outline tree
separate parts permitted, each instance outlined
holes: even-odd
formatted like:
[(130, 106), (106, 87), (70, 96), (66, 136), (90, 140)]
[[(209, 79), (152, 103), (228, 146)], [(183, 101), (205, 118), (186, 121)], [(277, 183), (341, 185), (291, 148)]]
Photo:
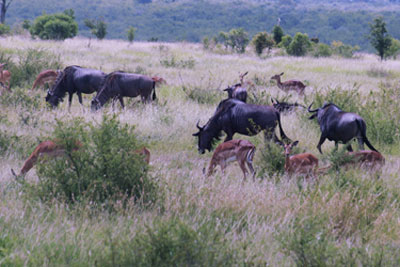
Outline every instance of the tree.
[(3, 24), (5, 23), (5, 19), (6, 13), (10, 5), (13, 1), (14, 0), (0, 0), (1, 7), (0, 16), (0, 23)]
[(104, 39), (107, 33), (107, 25), (102, 18), (101, 18), (97, 20), (93, 20), (85, 19), (84, 24), (85, 22), (85, 26), (91, 29), (91, 33), (98, 39), (100, 40)]
[(306, 55), (310, 48), (311, 48), (311, 44), (307, 34), (303, 34), (298, 32), (294, 37), (287, 50), (288, 54), (296, 56), (302, 56)]
[(257, 55), (261, 55), (264, 49), (267, 48), (269, 52), (275, 43), (273, 38), (266, 32), (260, 32), (254, 36), (252, 40), (252, 44), (254, 45)]
[(127, 36), (130, 43), (132, 43), (134, 39), (135, 35), (136, 28), (135, 28), (132, 26), (130, 26), (127, 31)]
[(244, 53), (247, 46), (250, 40), (249, 41), (248, 33), (243, 30), (245, 29), (241, 28), (237, 28), (239, 29), (231, 29), (229, 33), (229, 44), (232, 48), (234, 50), (239, 53)]
[(285, 35), (284, 37), (283, 35), (281, 42), (277, 45), (280, 47), (282, 47), (286, 49), (287, 50), (289, 46), (292, 41), (292, 37), (289, 35)]
[(33, 37), (37, 36), (41, 39), (45, 39), (62, 40), (76, 36), (78, 29), (78, 25), (75, 20), (71, 16), (64, 13), (58, 13), (50, 15), (45, 14), (40, 16), (35, 19), (32, 26), (29, 29), (32, 36)]
[(275, 25), (272, 31), (273, 37), (274, 40), (276, 44), (279, 44), (282, 40), (282, 38), (284, 35), (283, 29), (280, 26), (276, 25)]
[(382, 61), (384, 59), (386, 51), (390, 48), (392, 39), (390, 35), (388, 33), (386, 28), (386, 24), (382, 17), (379, 17), (374, 19), (374, 23), (370, 24), (370, 32), (369, 39), (371, 43), (371, 44), (377, 51)]
[(385, 58), (391, 58), (396, 59), (397, 57), (400, 53), (400, 41), (394, 38), (392, 38), (391, 45), (387, 51), (385, 53)]

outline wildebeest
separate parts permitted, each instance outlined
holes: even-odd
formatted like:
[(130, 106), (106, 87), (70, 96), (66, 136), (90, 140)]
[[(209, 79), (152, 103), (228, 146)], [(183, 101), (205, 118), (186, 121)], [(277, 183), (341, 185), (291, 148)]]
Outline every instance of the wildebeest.
[(273, 98), (271, 98), (271, 101), (273, 105), (273, 107), (277, 109), (280, 113), (293, 111), (294, 108), (299, 107), (306, 108), (306, 107), (302, 105), (297, 103), (297, 102), (293, 104), (294, 103), (280, 102), (276, 99), (275, 98), (275, 102)]
[(241, 87), (243, 86), (239, 83), (232, 86), (227, 86), (229, 87), (225, 89), (222, 91), (226, 91), (228, 94), (228, 98), (234, 98), (239, 100), (243, 102), (246, 102), (247, 100), (247, 91), (245, 87)]
[(308, 108), (309, 113), (314, 113), (309, 119), (317, 118), (321, 131), (321, 136), (317, 147), (321, 154), (322, 154), (321, 146), (326, 138), (331, 141), (335, 141), (336, 150), (338, 146), (338, 141), (348, 145), (347, 146), (347, 151), (353, 151), (351, 145), (347, 143), (354, 138), (358, 139), (360, 149), (363, 150), (363, 144), (366, 143), (368, 147), (374, 151), (378, 152), (369, 141), (366, 136), (366, 124), (362, 117), (354, 113), (346, 112), (343, 111), (333, 103), (326, 103), (320, 108), (312, 110), (310, 109), (313, 103), (312, 102)]
[(257, 135), (260, 131), (264, 131), (264, 135), (266, 139), (270, 139), (274, 138), (275, 142), (279, 141), (275, 133), (275, 128), (278, 123), (279, 127), (280, 133), (282, 139), (288, 139), (282, 128), (280, 118), (280, 114), (276, 109), (271, 106), (267, 106), (248, 104), (236, 99), (226, 99), (221, 102), (217, 110), (204, 127), (200, 127), (198, 122), (196, 126), (199, 130), (199, 132), (193, 134), (193, 136), (198, 136), (198, 150), (202, 155), (206, 149), (211, 152), (213, 143), (218, 140), (222, 130), (227, 134), (225, 141), (232, 140), (233, 135), (237, 133), (250, 136)]
[(139, 74), (128, 73), (120, 71), (116, 71), (111, 73), (107, 75), (106, 79), (101, 89), (93, 99), (92, 102), (92, 110), (96, 110), (100, 108), (111, 98), (113, 99), (118, 98), (120, 102), (122, 107), (124, 108), (123, 97), (135, 97), (140, 95), (143, 102), (145, 103), (150, 101), (151, 92), (153, 93), (152, 98), (154, 100), (156, 99), (155, 86), (156, 81), (147, 76)]
[(50, 103), (55, 108), (64, 97), (67, 92), (69, 95), (69, 108), (71, 105), (73, 93), (77, 93), (79, 100), (80, 104), (82, 104), (82, 93), (87, 94), (91, 94), (99, 90), (101, 86), (104, 81), (106, 75), (101, 71), (93, 69), (83, 68), (79, 66), (67, 66), (63, 71), (58, 77), (56, 81), (50, 91), (49, 89), (46, 97), (46, 101)]

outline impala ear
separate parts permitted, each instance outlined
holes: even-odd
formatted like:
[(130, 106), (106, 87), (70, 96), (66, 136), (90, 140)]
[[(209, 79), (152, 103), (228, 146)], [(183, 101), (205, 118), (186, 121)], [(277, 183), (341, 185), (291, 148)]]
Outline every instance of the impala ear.
[(279, 76), (281, 76), (285, 73), (283, 71)]
[(291, 146), (292, 147), (296, 146), (299, 142), (298, 140), (297, 140), (293, 142)]

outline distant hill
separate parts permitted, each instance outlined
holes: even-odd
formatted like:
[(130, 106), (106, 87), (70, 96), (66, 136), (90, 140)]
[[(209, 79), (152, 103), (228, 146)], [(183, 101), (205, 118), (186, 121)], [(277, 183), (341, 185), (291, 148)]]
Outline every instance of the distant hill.
[(305, 32), (311, 37), (317, 37), (323, 42), (329, 43), (336, 40), (353, 45), (359, 45), (363, 50), (371, 49), (366, 38), (369, 28), (368, 24), (375, 16), (384, 15), (390, 34), (396, 38), (400, 38), (400, 5), (398, 0), (371, 1), (327, 1), (305, 0), (262, 0), (238, 1), (198, 0), (194, 1), (182, 0), (166, 0), (162, 1), (140, 0), (128, 0), (124, 1), (114, 0), (67, 0), (63, 1), (43, 0), (14, 0), (7, 14), (6, 23), (13, 25), (20, 23), (25, 19), (32, 20), (45, 12), (50, 13), (60, 12), (70, 8), (74, 9), (79, 28), (79, 35), (89, 36), (89, 32), (82, 21), (87, 18), (96, 18), (103, 17), (108, 25), (108, 33), (107, 38), (117, 38), (126, 39), (126, 31), (129, 26), (133, 26), (137, 28), (135, 40), (148, 40), (152, 38), (156, 38), (161, 41), (178, 41), (185, 40), (198, 43), (203, 37), (216, 35), (220, 31), (228, 31), (232, 28), (242, 27), (252, 35), (261, 31), (270, 31), (279, 18), (284, 31), (292, 35), (298, 32)]

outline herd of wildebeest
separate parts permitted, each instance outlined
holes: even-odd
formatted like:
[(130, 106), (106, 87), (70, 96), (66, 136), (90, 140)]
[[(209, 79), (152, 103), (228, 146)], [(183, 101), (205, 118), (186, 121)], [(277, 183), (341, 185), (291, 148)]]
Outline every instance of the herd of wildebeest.
[[(271, 140), (283, 147), (285, 154), (285, 171), (290, 175), (302, 175), (306, 177), (316, 177), (330, 167), (319, 168), (317, 157), (310, 153), (305, 153), (290, 155), (293, 147), (297, 145), (298, 141), (293, 142), (286, 136), (281, 123), (281, 113), (298, 107), (305, 108), (312, 114), (309, 120), (317, 118), (321, 131), (321, 136), (317, 146), (318, 150), (322, 154), (321, 146), (326, 139), (334, 141), (336, 150), (339, 142), (345, 144), (348, 151), (346, 155), (350, 160), (347, 166), (356, 166), (376, 170), (382, 167), (385, 162), (384, 157), (375, 149), (366, 136), (366, 122), (357, 114), (343, 111), (333, 103), (326, 103), (321, 107), (311, 110), (312, 104), (307, 108), (297, 103), (292, 104), (271, 99), (273, 106), (250, 104), (246, 103), (248, 88), (255, 85), (250, 81), (244, 80), (247, 72), (239, 76), (240, 82), (225, 89), (228, 94), (228, 98), (221, 101), (218, 105), (213, 115), (205, 125), (201, 127), (197, 121), (198, 132), (192, 135), (198, 137), (198, 150), (202, 155), (206, 150), (211, 151), (215, 142), (219, 140), (222, 132), (227, 133), (224, 142), (218, 145), (212, 157), (207, 173), (208, 177), (213, 174), (216, 165), (220, 165), (222, 173), (229, 162), (236, 160), (242, 170), (245, 180), (249, 168), (254, 180), (255, 172), (252, 163), (256, 148), (249, 140), (232, 140), (234, 133), (250, 136), (255, 135), (262, 131), (266, 140)], [(70, 108), (74, 92), (78, 95), (79, 101), (82, 105), (82, 93), (89, 94), (96, 93), (91, 102), (91, 110), (96, 111), (111, 99), (113, 103), (118, 99), (124, 108), (123, 97), (133, 97), (140, 96), (142, 101), (146, 103), (156, 99), (155, 84), (167, 82), (162, 78), (117, 71), (106, 74), (100, 70), (85, 68), (73, 65), (67, 67), (63, 70), (45, 70), (40, 73), (34, 83), (32, 89), (49, 84), (46, 100), (52, 107), (57, 107), (68, 92)], [(31, 169), (38, 159), (44, 156), (53, 157), (64, 153), (64, 148), (54, 140), (48, 140), (39, 144), (31, 155), (26, 161), (19, 174), (24, 175)], [(302, 96), (306, 87), (301, 81), (295, 80), (281, 82), (281, 74), (272, 76), (270, 80), (276, 80), (278, 87), (286, 92), (294, 91)], [(146, 147), (135, 151), (143, 155), (146, 162), (150, 162), (150, 153)], [(360, 150), (353, 153), (350, 141), (357, 137)], [(278, 125), (281, 139), (276, 136), (275, 129)], [(75, 149), (80, 149), (83, 145), (77, 140)], [(6, 82), (1, 73), (1, 82), (4, 86)], [(372, 150), (364, 150), (364, 143)]]

